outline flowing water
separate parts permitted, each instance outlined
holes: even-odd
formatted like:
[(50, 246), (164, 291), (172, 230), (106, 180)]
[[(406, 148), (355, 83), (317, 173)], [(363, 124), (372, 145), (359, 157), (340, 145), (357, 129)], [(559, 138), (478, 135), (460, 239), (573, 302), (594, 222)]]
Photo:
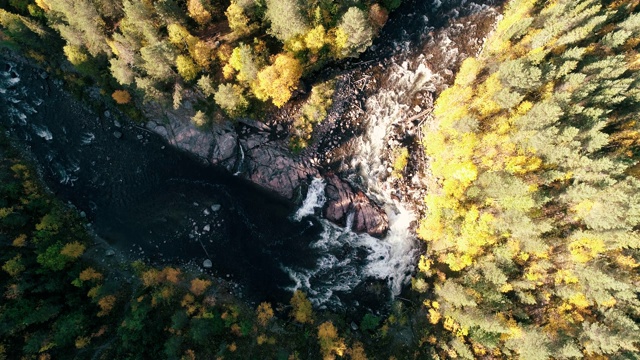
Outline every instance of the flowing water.
[[(361, 61), (381, 60), (377, 67), (355, 66), (350, 71), (355, 82), (375, 78), (376, 84), (351, 93), (348, 99), (361, 99), (357, 108), (336, 116), (334, 120), (358, 124), (358, 131), (343, 139), (331, 138), (335, 142), (344, 140), (340, 154), (328, 152), (334, 159), (326, 166), (337, 171), (381, 205), (389, 217), (390, 230), (383, 240), (351, 231), (352, 213), (344, 229), (322, 218), (320, 210), (325, 202), (325, 182), (319, 178), (311, 180), (305, 200), (298, 209), (231, 175), (206, 166), (192, 157), (167, 146), (156, 136), (103, 109), (96, 113), (64, 93), (59, 82), (32, 68), (4, 62), (0, 64), (0, 109), (7, 134), (31, 154), (51, 190), (86, 214), (96, 233), (119, 251), (160, 264), (188, 263), (204, 272), (235, 281), (238, 291), (255, 300), (287, 301), (292, 290), (303, 289), (316, 306), (337, 309), (379, 309), (408, 284), (417, 255), (417, 242), (412, 233), (412, 224), (416, 218), (413, 203), (420, 199), (419, 195), (412, 197), (401, 191), (389, 170), (392, 159), (388, 148), (403, 145), (415, 150), (417, 122), (405, 120), (431, 107), (430, 99), (450, 81), (460, 60), (478, 50), (488, 25), (496, 15), (488, 6), (464, 0), (433, 1), (408, 0), (392, 18), (382, 36)], [(420, 172), (405, 174), (413, 184), (421, 185)], [(211, 270), (201, 266), (206, 259), (211, 260)]]
[[(405, 21), (414, 32), (408, 33), (405, 26), (395, 40), (374, 46), (377, 50), (364, 55), (365, 60), (391, 52), (392, 56), (377, 66), (350, 79), (350, 83), (376, 82), (371, 91), (366, 91), (360, 104), (333, 118), (338, 122), (349, 122), (356, 124), (344, 141), (343, 147), (328, 147), (329, 155), (324, 159), (329, 166), (381, 204), (388, 216), (390, 229), (382, 240), (363, 234), (356, 234), (350, 231), (349, 219), (344, 230), (320, 218), (323, 229), (321, 236), (310, 246), (323, 250), (315, 268), (301, 270), (286, 268), (295, 283), (295, 289), (301, 288), (307, 292), (316, 305), (328, 304), (334, 306), (343, 298), (342, 294), (351, 292), (367, 280), (383, 280), (393, 296), (397, 296), (409, 282), (418, 256), (418, 243), (412, 231), (416, 215), (415, 210), (424, 197), (424, 193), (411, 188), (425, 188), (428, 171), (417, 166), (403, 175), (410, 179), (408, 185), (392, 175), (393, 148), (407, 147), (413, 154), (414, 160), (420, 158), (419, 129), (433, 104), (432, 99), (453, 80), (453, 75), (462, 60), (478, 52), (498, 13), (490, 5), (464, 1), (405, 2), (400, 12), (409, 11), (400, 18), (391, 19), (392, 31), (399, 28), (392, 22)], [(296, 216), (313, 213), (313, 209), (323, 207), (324, 182), (314, 180), (308, 195)]]

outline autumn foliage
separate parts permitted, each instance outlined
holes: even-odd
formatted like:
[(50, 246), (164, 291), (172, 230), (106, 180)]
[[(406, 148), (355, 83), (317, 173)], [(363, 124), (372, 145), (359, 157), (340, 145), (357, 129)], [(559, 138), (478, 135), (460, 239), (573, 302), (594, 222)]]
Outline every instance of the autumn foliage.
[(131, 96), (129, 92), (125, 90), (117, 90), (113, 92), (112, 97), (118, 104), (128, 104), (131, 100)]
[(640, 237), (637, 231), (640, 181), (625, 171), (637, 160), (637, 129), (634, 118), (640, 108), (637, 85), (639, 76), (635, 63), (640, 25), (636, 1), (621, 1), (606, 7), (595, 1), (553, 1), (517, 0), (509, 2), (504, 17), (478, 57), (464, 61), (453, 85), (438, 96), (433, 114), (437, 130), (426, 133), (423, 143), (437, 187), (431, 189), (425, 199), (426, 210), (417, 232), (429, 247), (419, 264), (420, 273), (413, 284), (433, 283), (434, 294), (424, 301), (430, 323), (437, 328), (434, 355), (465, 358), (491, 356), (527, 359), (626, 356), (638, 353), (637, 316), (640, 306), (637, 295)]

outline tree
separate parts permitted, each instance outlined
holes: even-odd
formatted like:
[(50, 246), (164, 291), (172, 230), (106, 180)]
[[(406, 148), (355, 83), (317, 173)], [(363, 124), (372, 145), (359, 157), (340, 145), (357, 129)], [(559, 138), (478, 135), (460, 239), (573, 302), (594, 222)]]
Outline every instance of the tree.
[(307, 323), (312, 324), (313, 322), (313, 312), (311, 302), (307, 299), (305, 294), (301, 290), (296, 290), (291, 298), (290, 303), (292, 307), (291, 316), (298, 322), (303, 324)]
[(189, 82), (195, 79), (200, 71), (201, 70), (197, 64), (188, 56), (184, 55), (178, 55), (176, 59), (176, 65), (178, 72), (182, 77), (185, 81)]
[(210, 22), (212, 16), (208, 9), (206, 9), (210, 7), (209, 0), (187, 0), (187, 7), (189, 16), (195, 20), (199, 25), (203, 26)]
[(209, 75), (202, 75), (198, 81), (197, 84), (199, 89), (203, 92), (205, 96), (209, 97), (214, 95), (215, 91), (214, 85), (213, 81)]
[(86, 248), (86, 246), (76, 241), (73, 242), (69, 243), (68, 243), (63, 246), (60, 252), (63, 255), (68, 257), (72, 259), (76, 259), (81, 256), (84, 252)]
[(225, 12), (229, 25), (234, 34), (238, 37), (243, 37), (248, 35), (256, 29), (256, 26), (250, 25), (250, 19), (245, 13), (243, 8), (235, 2), (231, 2), (231, 3)]
[(200, 127), (204, 126), (207, 122), (207, 118), (204, 112), (197, 110), (195, 115), (191, 118), (191, 120), (195, 125)]
[(260, 65), (250, 46), (245, 44), (241, 44), (234, 49), (229, 60), (229, 64), (237, 73), (236, 77), (239, 81), (249, 85), (256, 80)]
[(235, 117), (240, 115), (248, 108), (248, 102), (243, 94), (243, 90), (240, 86), (232, 84), (221, 84), (215, 93), (214, 98), (215, 102), (230, 116)]
[(191, 281), (190, 291), (195, 295), (198, 296), (202, 295), (207, 289), (211, 284), (211, 281), (203, 279), (196, 278)]
[(257, 320), (258, 318), (258, 323), (263, 327), (267, 325), (269, 321), (273, 318), (274, 314), (274, 312), (271, 306), (268, 302), (264, 302), (260, 304), (256, 310)]
[(61, 254), (62, 245), (58, 243), (48, 247), (45, 251), (37, 256), (37, 262), (47, 269), (54, 271), (59, 271), (63, 269), (67, 264), (70, 258)]
[(267, 9), (265, 15), (270, 24), (269, 32), (283, 43), (298, 35), (305, 33), (309, 27), (307, 21), (302, 14), (302, 8), (298, 0), (266, 0)]
[(331, 322), (327, 321), (318, 326), (318, 339), (323, 357), (326, 360), (335, 358), (334, 354), (340, 356), (344, 354), (346, 350), (346, 346), (343, 339), (338, 336), (337, 330)]
[(314, 52), (318, 52), (321, 49), (326, 45), (326, 31), (323, 25), (319, 25), (312, 29), (306, 34), (304, 39), (306, 47)]
[(46, 0), (46, 7), (58, 16), (52, 17), (53, 23), (53, 27), (60, 32), (61, 36), (66, 40), (68, 45), (78, 47), (85, 47), (91, 56), (97, 56), (101, 54), (109, 55), (110, 51), (106, 41), (106, 34), (104, 21), (91, 1), (85, 0), (71, 1), (73, 0)]
[(144, 62), (143, 67), (149, 76), (158, 81), (167, 81), (175, 75), (175, 74), (172, 68), (175, 60), (175, 53), (172, 46), (167, 42), (164, 41), (143, 47), (140, 50), (141, 56)]
[(276, 106), (281, 107), (291, 98), (292, 92), (297, 86), (302, 75), (302, 67), (298, 60), (285, 53), (277, 55), (273, 64), (265, 68), (258, 73), (255, 85), (252, 89), (257, 98), (264, 101), (270, 98)]
[(11, 277), (15, 277), (17, 276), (26, 269), (26, 268), (22, 261), (22, 256), (19, 254), (6, 262), (5, 263), (2, 267), (3, 270), (8, 273)]
[(340, 56), (345, 57), (354, 57), (365, 51), (372, 43), (374, 32), (372, 25), (369, 23), (367, 14), (362, 10), (356, 7), (350, 7), (342, 18), (338, 30), (344, 36), (346, 36), (346, 42), (340, 47)]

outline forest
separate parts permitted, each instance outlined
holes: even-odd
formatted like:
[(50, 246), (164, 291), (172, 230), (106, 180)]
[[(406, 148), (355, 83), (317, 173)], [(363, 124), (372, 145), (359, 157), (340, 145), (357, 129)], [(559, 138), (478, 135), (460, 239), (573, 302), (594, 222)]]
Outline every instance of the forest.
[[(294, 291), (288, 304), (249, 304), (229, 293), (222, 282), (176, 266), (159, 267), (140, 261), (98, 260), (90, 253), (95, 238), (79, 214), (47, 191), (34, 165), (3, 136), (0, 143), (0, 359), (431, 359), (640, 359), (640, 123), (640, 0), (509, 0), (500, 8), (501, 16), (477, 55), (465, 59), (448, 89), (437, 94), (433, 110), (422, 126), (421, 151), (430, 180), (415, 231), (423, 246), (405, 300), (395, 300), (384, 315), (369, 313), (349, 324), (344, 314), (314, 308), (303, 291)], [(35, 62), (68, 83), (70, 92), (97, 85), (105, 99), (139, 122), (150, 103), (177, 110), (185, 99), (197, 99), (198, 107), (190, 121), (198, 125), (275, 111), (296, 101), (297, 91), (313, 88), (289, 134), (292, 150), (303, 148), (311, 141), (315, 126), (326, 118), (335, 86), (333, 81), (314, 82), (314, 77), (329, 65), (355, 58), (368, 49), (401, 1), (267, 0), (0, 0), (0, 49)], [(415, 159), (405, 148), (395, 174)]]

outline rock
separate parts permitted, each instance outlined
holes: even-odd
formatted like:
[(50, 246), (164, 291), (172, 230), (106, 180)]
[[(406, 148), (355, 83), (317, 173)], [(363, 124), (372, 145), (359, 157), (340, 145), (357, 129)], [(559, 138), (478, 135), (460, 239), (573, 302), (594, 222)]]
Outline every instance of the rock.
[(110, 118), (111, 114), (109, 110), (105, 110), (107, 111), (104, 111), (104, 117), (109, 118)]
[(206, 268), (211, 268), (212, 266), (212, 261), (209, 259), (207, 259), (203, 261), (203, 267)]
[(82, 211), (78, 214), (83, 218), (86, 218), (87, 214), (86, 216), (86, 212)]
[(122, 126), (120, 122), (118, 120), (114, 120), (114, 126), (118, 127), (119, 128)]
[(115, 251), (111, 249), (107, 249), (109, 250), (106, 250), (105, 255), (108, 256), (113, 256), (115, 255)]
[(355, 322), (352, 321), (350, 325), (352, 330), (355, 331), (357, 331), (359, 327), (358, 326)]
[(209, 209), (204, 209), (203, 212), (204, 215), (206, 216), (210, 215), (210, 213)]
[(209, 161), (213, 164), (218, 164), (228, 162), (229, 164), (226, 168), (231, 169), (235, 166), (237, 151), (238, 153), (238, 147), (237, 134), (229, 132), (218, 136), (212, 149), (212, 153)]
[(325, 192), (327, 199), (325, 206), (324, 213), (326, 218), (331, 221), (344, 226), (346, 223), (347, 214), (353, 212), (354, 218), (352, 230), (359, 233), (367, 233), (373, 236), (380, 237), (384, 236), (388, 229), (388, 219), (386, 213), (369, 199), (363, 192), (353, 190), (350, 185), (342, 180), (334, 174), (330, 174), (326, 176), (327, 184)]
[(215, 212), (219, 211), (221, 209), (221, 205), (219, 204), (215, 204), (211, 205), (211, 210)]
[(274, 192), (284, 198), (289, 200), (293, 199), (296, 189), (310, 178), (318, 175), (318, 171), (314, 168), (307, 166), (291, 157), (288, 153), (288, 149), (279, 147), (269, 142), (268, 138), (264, 137), (255, 137), (242, 142), (246, 157), (251, 160), (244, 163), (243, 168), (245, 176), (254, 183), (266, 189)]
[(203, 229), (204, 232), (209, 232), (210, 230), (210, 225), (208, 224), (204, 226)]
[(138, 140), (142, 140), (144, 138), (143, 135), (140, 134), (136, 136)]
[(122, 138), (123, 135), (122, 132), (118, 131), (114, 131), (113, 134), (116, 139), (118, 139)]

